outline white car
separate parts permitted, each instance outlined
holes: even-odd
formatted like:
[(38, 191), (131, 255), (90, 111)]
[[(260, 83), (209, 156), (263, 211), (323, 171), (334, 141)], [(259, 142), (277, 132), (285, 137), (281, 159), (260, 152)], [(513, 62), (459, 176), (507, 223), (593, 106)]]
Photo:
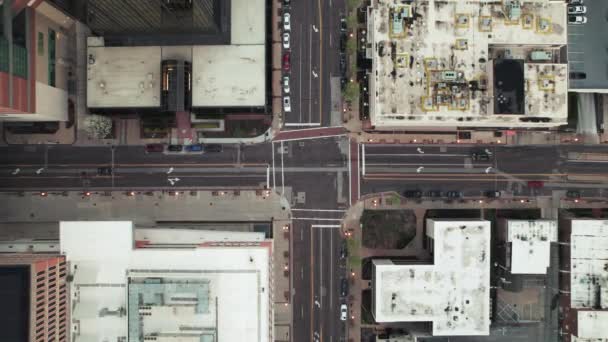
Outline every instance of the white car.
[(568, 14), (585, 14), (586, 12), (586, 6), (578, 5), (576, 6), (568, 6)]
[(284, 31), (289, 31), (291, 30), (290, 17), (290, 13), (284, 13), (283, 16), (283, 25)]
[(340, 318), (342, 321), (346, 321), (347, 320), (348, 312), (347, 306), (346, 304), (342, 304), (340, 308)]
[(289, 76), (283, 76), (283, 91), (285, 94), (289, 94), (290, 92), (290, 85)]
[(290, 34), (288, 32), (284, 32), (286, 33), (283, 33), (283, 48), (285, 49), (289, 49), (290, 47)]
[(587, 23), (587, 19), (585, 16), (579, 15), (568, 15), (568, 23), (577, 25), (579, 24), (583, 24)]
[(291, 105), (290, 98), (289, 96), (285, 96), (284, 98), (283, 96), (283, 102), (284, 112), (289, 113), (287, 112), (291, 112)]

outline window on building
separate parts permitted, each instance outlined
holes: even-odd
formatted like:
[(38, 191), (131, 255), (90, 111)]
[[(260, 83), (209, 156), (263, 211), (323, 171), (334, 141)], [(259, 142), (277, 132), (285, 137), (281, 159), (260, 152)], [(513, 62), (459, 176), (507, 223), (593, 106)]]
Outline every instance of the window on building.
[(48, 84), (54, 87), (56, 84), (55, 74), (56, 64), (55, 66), (56, 58), (56, 33), (53, 29), (49, 29), (48, 34)]
[(37, 49), (39, 57), (44, 55), (44, 35), (42, 32), (38, 32), (38, 33)]

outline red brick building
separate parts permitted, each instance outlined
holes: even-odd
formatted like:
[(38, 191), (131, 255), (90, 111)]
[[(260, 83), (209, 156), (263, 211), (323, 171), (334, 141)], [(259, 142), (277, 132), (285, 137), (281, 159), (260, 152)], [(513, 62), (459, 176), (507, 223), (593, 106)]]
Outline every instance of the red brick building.
[(5, 331), (0, 332), (0, 340), (19, 340), (35, 342), (54, 342), (68, 341), (69, 332), (67, 323), (69, 318), (68, 297), (68, 291), (66, 282), (67, 268), (65, 257), (53, 254), (37, 254), (16, 253), (0, 255), (0, 299), (3, 303), (3, 310), (9, 311), (0, 317), (0, 325)]

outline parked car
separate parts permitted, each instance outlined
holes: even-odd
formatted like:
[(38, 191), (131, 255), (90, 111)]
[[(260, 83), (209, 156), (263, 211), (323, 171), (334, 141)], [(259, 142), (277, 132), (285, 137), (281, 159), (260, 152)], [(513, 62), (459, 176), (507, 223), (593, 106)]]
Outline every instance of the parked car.
[(346, 48), (346, 43), (347, 39), (345, 34), (341, 34), (340, 37), (340, 50), (341, 52), (345, 52)]
[(224, 151), (223, 150), (223, 148), (221, 144), (206, 144), (204, 147), (204, 151), (207, 152), (212, 152), (216, 153)]
[(340, 19), (340, 31), (342, 32), (346, 32), (347, 30), (347, 24), (346, 20), (344, 16), (343, 15)]
[(283, 14), (283, 27), (284, 31), (289, 31), (291, 30), (290, 17), (290, 13), (287, 13), (287, 12)]
[(473, 161), (488, 161), (492, 158), (487, 153), (483, 152), (473, 152), (471, 156)]
[(346, 297), (348, 294), (348, 280), (344, 278), (341, 279), (340, 288), (340, 293), (342, 297)]
[(490, 198), (497, 198), (501, 197), (501, 195), (500, 191), (490, 190), (488, 190), (484, 192), (485, 197)]
[(283, 54), (283, 70), (287, 72), (291, 71), (290, 70), (290, 54), (287, 52)]
[(283, 102), (284, 112), (291, 112), (291, 107), (290, 98), (289, 96), (285, 96), (284, 98), (283, 96)]
[(407, 190), (403, 192), (405, 198), (421, 198), (422, 196), (422, 191), (418, 190)]
[(156, 152), (163, 152), (164, 150), (164, 145), (162, 144), (148, 144), (145, 146), (145, 150), (147, 153)]
[(288, 32), (284, 32), (282, 38), (283, 36), (283, 48), (285, 49), (289, 49), (290, 47), (290, 34)]
[(348, 309), (346, 304), (341, 304), (340, 309), (340, 318), (342, 321), (346, 321), (347, 319), (348, 313)]
[(571, 24), (583, 24), (587, 23), (587, 19), (585, 16), (579, 15), (568, 15), (568, 23)]
[(283, 0), (283, 5), (285, 6), (289, 6), (291, 3), (291, 1), (289, 0)]
[(348, 255), (348, 249), (346, 241), (343, 241), (341, 245), (340, 252), (340, 257), (341, 259), (345, 259)]
[(439, 190), (431, 190), (427, 192), (427, 196), (433, 198), (439, 198), (443, 197), (443, 192)]
[(572, 79), (586, 79), (586, 73), (584, 72), (570, 72), (569, 74), (569, 78)]
[(536, 189), (543, 188), (544, 186), (544, 182), (542, 181), (528, 181), (527, 184), (528, 188)]
[(460, 191), (448, 191), (446, 194), (447, 197), (452, 199), (456, 199), (461, 198), (463, 197), (463, 193)]
[(110, 167), (99, 167), (97, 170), (97, 174), (101, 176), (108, 176), (112, 175), (112, 168)]
[(290, 81), (289, 76), (283, 76), (283, 93), (285, 94), (289, 94), (290, 92)]
[(568, 190), (566, 193), (566, 197), (568, 198), (575, 199), (579, 199), (581, 196), (580, 192), (576, 190)]
[(183, 146), (181, 145), (168, 145), (167, 150), (171, 152), (181, 152), (183, 150)]
[(346, 55), (344, 53), (340, 53), (340, 72), (343, 74), (347, 73), (346, 72)]
[(578, 5), (574, 6), (568, 6), (568, 11), (567, 9), (568, 14), (585, 14), (587, 11), (586, 6)]
[(203, 146), (200, 144), (194, 144), (192, 145), (187, 145), (186, 147), (186, 151), (191, 152), (202, 152), (203, 150)]

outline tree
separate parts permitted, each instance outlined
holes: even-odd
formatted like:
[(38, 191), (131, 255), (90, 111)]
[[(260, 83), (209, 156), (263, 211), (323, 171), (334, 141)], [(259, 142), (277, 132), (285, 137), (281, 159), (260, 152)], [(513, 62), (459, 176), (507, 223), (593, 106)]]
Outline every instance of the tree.
[(85, 119), (85, 131), (92, 137), (98, 139), (102, 139), (106, 138), (111, 134), (112, 128), (112, 120), (106, 116), (96, 115), (91, 115)]
[(349, 83), (347, 83), (345, 88), (343, 94), (345, 100), (352, 103), (353, 102), (357, 101), (359, 93), (359, 86), (357, 82), (352, 82), (346, 81)]

